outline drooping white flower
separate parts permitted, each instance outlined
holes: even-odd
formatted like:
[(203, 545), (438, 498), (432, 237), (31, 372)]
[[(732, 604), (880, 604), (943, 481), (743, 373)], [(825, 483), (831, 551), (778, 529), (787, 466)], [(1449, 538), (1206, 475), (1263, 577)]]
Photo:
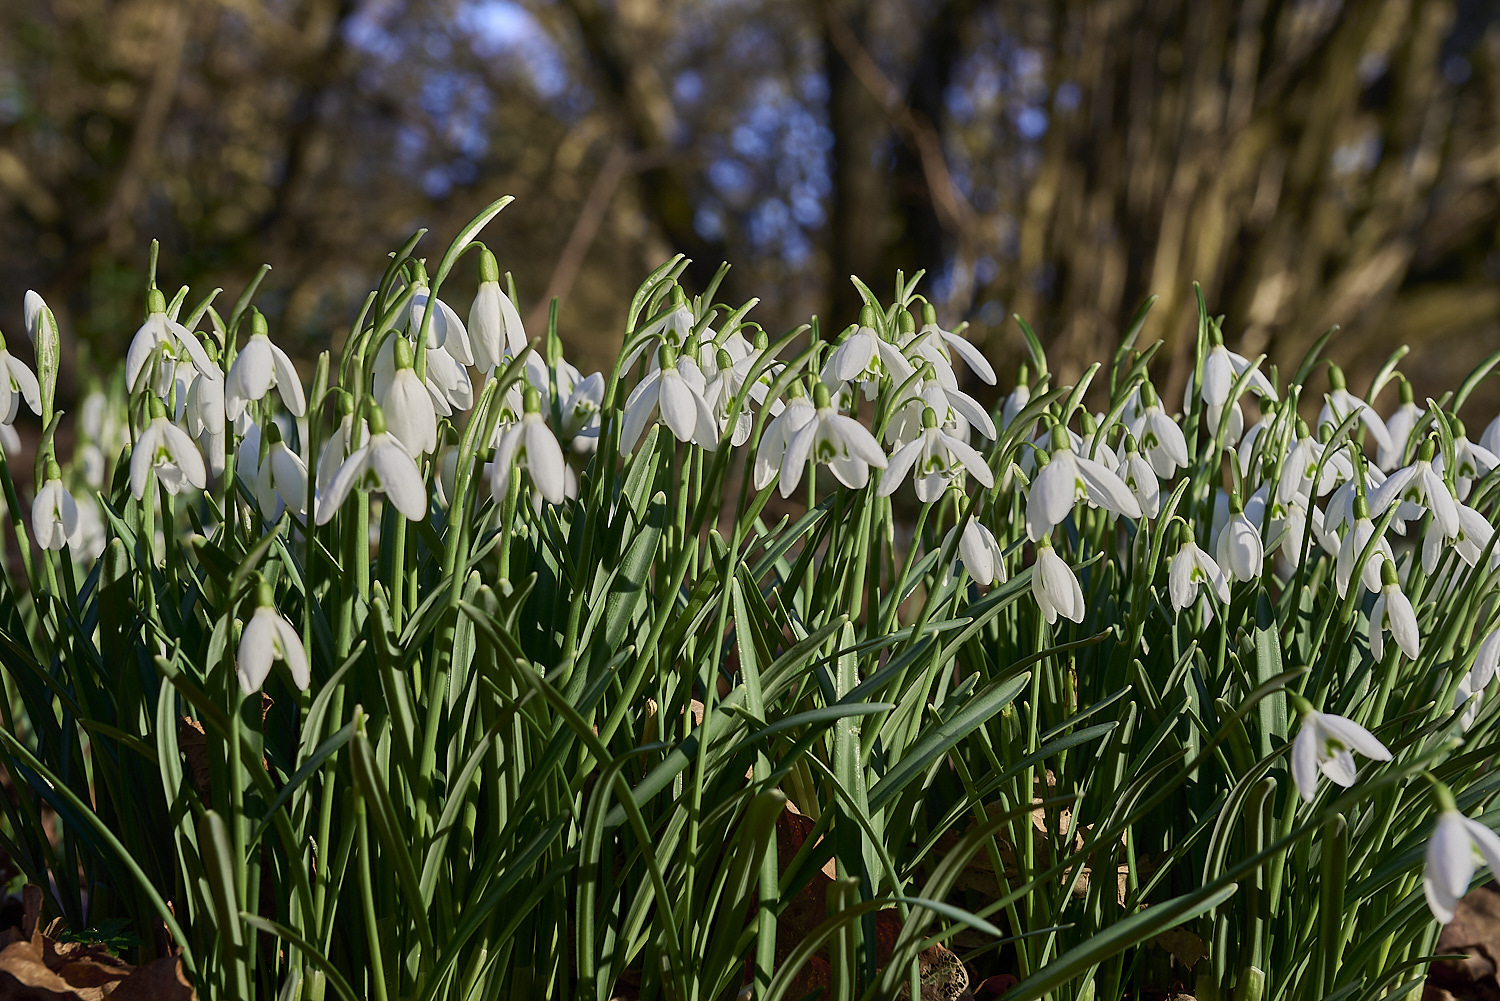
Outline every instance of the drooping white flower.
[(753, 466), (754, 485), (757, 490), (764, 490), (770, 485), (780, 470), (787, 445), (805, 425), (813, 420), (816, 412), (811, 401), (807, 397), (800, 382), (792, 382), (784, 409), (768, 423), (760, 438)]
[(1230, 518), (1218, 539), (1216, 557), (1218, 565), (1236, 580), (1246, 581), (1260, 577), (1264, 567), (1264, 549), (1259, 530), (1240, 506), (1237, 496), (1230, 496)]
[(144, 497), (148, 475), (154, 469), (158, 481), (173, 495), (189, 485), (202, 490), (206, 484), (206, 470), (202, 456), (187, 433), (168, 420), (158, 400), (153, 399), (153, 417), (136, 442), (131, 456), (130, 475), (131, 490), (137, 501)]
[(1081, 622), (1086, 609), (1080, 585), (1071, 567), (1056, 554), (1048, 534), (1037, 542), (1036, 560), (1033, 568), (1032, 587), (1034, 597), (1043, 616), (1049, 624), (1055, 624), (1059, 615), (1076, 622)]
[(1442, 477), (1433, 469), (1434, 445), (1430, 438), (1422, 443), (1416, 462), (1392, 473), (1370, 496), (1370, 509), (1373, 517), (1378, 517), (1394, 503), (1402, 502), (1431, 511), (1435, 521), (1445, 537), (1452, 538), (1458, 534), (1460, 525), (1456, 501)]
[(1338, 366), (1330, 364), (1329, 369), (1330, 390), (1325, 398), (1325, 403), (1318, 416), (1318, 425), (1329, 423), (1336, 427), (1352, 414), (1356, 414), (1377, 446), (1377, 453), (1389, 454), (1395, 447), (1385, 423), (1381, 419), (1376, 411), (1361, 399), (1348, 391), (1344, 375)]
[[(1415, 404), (1413, 390), (1403, 376), (1400, 380), (1400, 402), (1397, 409), (1386, 422), (1386, 429), (1391, 447), (1378, 451), (1376, 462), (1382, 470), (1389, 471), (1399, 466), (1404, 457), (1406, 447), (1412, 434), (1426, 411)], [(1493, 453), (1494, 448), (1485, 445)], [(1489, 433), (1487, 429), (1486, 442)]]
[(1353, 750), (1375, 761), (1391, 761), (1392, 753), (1362, 725), (1343, 717), (1314, 710), (1301, 699), (1296, 698), (1302, 705), (1300, 727), (1292, 748), (1292, 774), (1300, 796), (1306, 802), (1312, 802), (1317, 792), (1317, 772), (1321, 772), (1338, 785), (1346, 788), (1352, 786), (1357, 776), (1357, 770), (1352, 754)]
[[(601, 410), (606, 386), (602, 373), (596, 372), (584, 377), (580, 370), (559, 356), (556, 366), (551, 368), (534, 350), (527, 355), (525, 365), (527, 381), (539, 391), (544, 411), (550, 411), (554, 390), (559, 401), (558, 410), (562, 423), (558, 437), (576, 454), (591, 455), (597, 448), (601, 425)], [(515, 397), (520, 388), (513, 385), (511, 396), (517, 418), (521, 412), (523, 401)]]
[(671, 346), (663, 342), (659, 355), (660, 367), (652, 371), (636, 385), (626, 400), (620, 444), (621, 453), (627, 454), (633, 449), (649, 422), (652, 413), (659, 410), (661, 419), (680, 442), (697, 444), (711, 450), (718, 446), (718, 425), (704, 396), (701, 373), (689, 357), (679, 358)]
[(921, 434), (924, 409), (931, 408), (937, 416), (940, 426), (962, 440), (967, 440), (970, 426), (977, 429), (983, 436), (993, 441), (997, 433), (992, 418), (978, 402), (961, 390), (944, 386), (931, 363), (924, 363), (923, 375), (917, 384), (908, 386), (892, 405), (890, 418), (886, 426), (885, 439), (889, 445), (904, 445)]
[(0, 425), (12, 424), (22, 401), (36, 414), (41, 414), (42, 406), (39, 386), (36, 376), (24, 362), (10, 354), (6, 349), (4, 339), (0, 336)]
[(879, 321), (873, 306), (865, 305), (861, 311), (859, 324), (834, 350), (827, 359), (820, 374), (821, 380), (830, 386), (839, 386), (846, 383), (858, 382), (864, 385), (866, 398), (873, 399), (882, 378), (888, 375), (897, 386), (908, 379), (916, 370), (897, 345), (882, 339), (876, 328)]
[[(1342, 540), (1335, 565), (1335, 578), (1339, 597), (1345, 597), (1355, 566), (1371, 539), (1375, 537), (1375, 528), (1369, 516), (1369, 508), (1363, 498), (1356, 497), (1354, 504), (1354, 523)], [(1385, 538), (1379, 538), (1373, 553), (1363, 566), (1361, 576), (1362, 583), (1367, 590), (1378, 593), (1381, 589), (1382, 569), (1388, 562), (1394, 567), (1394, 554)]]
[(294, 366), (284, 351), (270, 341), (264, 317), (257, 309), (251, 308), (251, 335), (245, 347), (237, 354), (228, 374), (223, 391), (225, 412), (229, 421), (238, 420), (250, 402), (263, 398), (272, 388), (276, 388), (287, 410), (295, 416), (304, 416), (306, 408), (304, 393)]
[(385, 415), (390, 433), (403, 444), (413, 458), (431, 453), (437, 447), (437, 416), (432, 396), (413, 368), (410, 345), (403, 337), (394, 339), (395, 371), (383, 394), (377, 391), (376, 399)]
[(262, 582), (259, 589), (260, 603), (242, 631), (236, 659), (237, 675), (244, 693), (249, 696), (261, 688), (275, 661), (281, 660), (286, 666), (299, 690), (306, 690), (310, 682), (310, 673), (306, 653), (299, 633), (274, 608), (269, 586)]
[(1207, 584), (1211, 592), (1224, 604), (1228, 604), (1231, 598), (1228, 579), (1216, 561), (1195, 543), (1185, 529), (1180, 526), (1181, 544), (1169, 567), (1169, 587), (1172, 604), (1177, 611), (1181, 611), (1191, 605), (1196, 599), (1200, 584)]
[(1080, 500), (1091, 502), (1128, 518), (1139, 519), (1142, 514), (1138, 501), (1121, 478), (1101, 462), (1074, 452), (1066, 430), (1055, 426), (1052, 432), (1053, 450), (1046, 466), (1033, 478), (1026, 502), (1026, 520), (1028, 533), (1033, 541), (1038, 541), (1064, 520)]
[(1430, 910), (1441, 924), (1452, 922), (1458, 901), (1467, 893), (1478, 863), (1482, 861), (1496, 874), (1500, 874), (1500, 836), (1480, 822), (1466, 817), (1453, 806), (1451, 791), (1447, 796), (1450, 805), (1440, 812), (1425, 854), (1424, 891)]
[(199, 374), (188, 389), (183, 415), (186, 430), (196, 441), (206, 456), (210, 473), (217, 478), (224, 473), (226, 459), (226, 424), (225, 383), (223, 377)]
[(427, 324), (429, 329), (428, 347), (441, 349), (462, 366), (474, 364), (475, 358), (467, 330), (456, 312), (444, 302), (431, 296), (425, 272), (420, 266), (413, 285), (414, 292), (407, 308), (407, 328), (410, 338), (415, 342), (419, 336), (430, 302), (436, 302), (436, 308)]
[(158, 394), (164, 396), (170, 388), (176, 360), (187, 358), (204, 374), (215, 374), (219, 370), (195, 335), (166, 314), (165, 298), (159, 290), (152, 288), (148, 294), (148, 316), (133, 338), (126, 355), (126, 383), (128, 391), (135, 392), (140, 378), (151, 358), (159, 352), (167, 363), (157, 366), (157, 381), (153, 387)]
[[(997, 583), (1004, 583), (1008, 578), (1003, 551), (992, 533), (975, 518), (971, 517), (964, 525), (959, 539), (958, 558), (973, 581), (982, 587)], [(953, 534), (960, 530), (956, 527), (950, 530), (944, 541), (945, 548), (951, 541)]]
[(44, 550), (59, 551), (66, 545), (77, 545), (80, 527), (78, 507), (72, 495), (62, 483), (60, 470), (55, 460), (49, 458), (47, 462), (46, 479), (42, 487), (38, 489), (32, 504), (32, 527), (38, 546)]
[(1017, 383), (1010, 394), (1006, 396), (1001, 409), (1001, 428), (1008, 428), (1030, 402), (1031, 396), (1031, 389), (1028, 381), (1029, 375), (1028, 368), (1023, 364), (1018, 371)]
[(1150, 383), (1143, 383), (1137, 393), (1141, 404), (1137, 413), (1125, 422), (1127, 429), (1136, 439), (1144, 455), (1161, 479), (1170, 479), (1178, 469), (1188, 465), (1188, 454), (1185, 436), (1175, 421), (1161, 409), (1159, 398)]
[[(1229, 350), (1222, 344), (1215, 344), (1204, 359), (1200, 392), (1202, 401), (1215, 410), (1210, 424), (1216, 426), (1218, 410), (1228, 403), (1231, 389), (1238, 377), (1247, 371), (1251, 372), (1247, 386), (1248, 391), (1273, 400), (1278, 399), (1275, 389), (1267, 377), (1245, 357)], [(1240, 433), (1232, 435), (1232, 440), (1239, 440)]]
[(912, 470), (917, 498), (924, 503), (930, 503), (938, 499), (950, 483), (961, 486), (966, 472), (987, 489), (994, 486), (993, 476), (984, 457), (965, 442), (938, 428), (937, 417), (931, 407), (923, 410), (924, 428), (919, 437), (900, 447), (889, 459), (889, 465), (877, 491), (878, 496), (890, 496)]
[(749, 400), (741, 399), (737, 410), (735, 406), (736, 397), (742, 389), (744, 373), (737, 367), (728, 349), (718, 348), (714, 353), (713, 365), (705, 370), (706, 378), (703, 393), (712, 413), (720, 436), (727, 430), (732, 420), (734, 427), (731, 438), (731, 446), (741, 446), (749, 437), (753, 429), (753, 416), (747, 404)]
[(1384, 658), (1384, 631), (1389, 630), (1397, 645), (1408, 658), (1416, 660), (1420, 653), (1420, 636), (1412, 604), (1399, 587), (1394, 562), (1388, 561), (1382, 564), (1382, 586), (1370, 612), (1370, 648), (1372, 657), (1378, 662)]
[[(1460, 502), (1456, 506), (1459, 518), (1459, 532), (1451, 539), (1446, 538), (1439, 532), (1428, 532), (1424, 537), (1422, 551), (1422, 563), (1424, 572), (1430, 574), (1434, 573), (1444, 551), (1449, 544), (1461, 560), (1470, 567), (1476, 566), (1495, 531), (1487, 518), (1480, 512)], [(1500, 565), (1500, 548), (1491, 551), (1490, 568)]]
[(559, 443), (540, 413), (540, 395), (533, 386), (525, 389), (524, 412), (521, 420), (507, 428), (496, 449), (491, 480), (492, 493), (498, 503), (507, 497), (513, 467), (520, 464), (542, 497), (550, 504), (560, 505), (566, 497), (567, 466)]
[(276, 424), (270, 422), (265, 430), (269, 441), (266, 459), (258, 464), (255, 480), (255, 494), (263, 517), (269, 522), (279, 518), (283, 510), (289, 508), (300, 516), (306, 516), (307, 471), (302, 459), (286, 445)]
[(5, 423), (0, 423), (0, 450), (7, 455), (14, 455), (20, 451), (21, 445), (19, 436), (11, 424)]
[(693, 330), (696, 321), (679, 286), (672, 286), (672, 304), (669, 310), (631, 337), (632, 345), (621, 363), (621, 371), (627, 370), (632, 367), (644, 352), (655, 343), (658, 356), (663, 348), (670, 347), (676, 355), (680, 355)]
[(1472, 672), (1461, 678), (1455, 690), (1453, 705), (1454, 712), (1463, 711), (1459, 720), (1460, 729), (1465, 732), (1473, 725), (1482, 706), (1485, 696), (1484, 686), (1477, 683), (1475, 676)]
[[(1500, 465), (1500, 457), (1482, 445), (1469, 442), (1462, 421), (1452, 417), (1455, 455), (1454, 481), (1456, 498), (1461, 502), (1467, 498), (1475, 481)], [(1433, 470), (1441, 475), (1445, 470), (1444, 456), (1440, 452), (1434, 456)]]
[(473, 364), (482, 370), (499, 367), (506, 358), (515, 356), (526, 350), (528, 343), (522, 320), (514, 304), (500, 286), (498, 266), (493, 254), (486, 248), (480, 251), (479, 276), (480, 282), (469, 314), (468, 331), (473, 351)]
[(995, 370), (980, 351), (958, 333), (945, 330), (938, 325), (935, 309), (930, 303), (924, 303), (922, 309), (923, 323), (910, 343), (904, 346), (904, 353), (935, 364), (940, 380), (956, 389), (958, 385), (949, 352), (951, 348), (984, 383), (994, 386), (997, 380)]
[(1474, 661), (1470, 669), (1470, 675), (1473, 679), (1475, 690), (1485, 689), (1500, 668), (1500, 629), (1495, 629), (1486, 635), (1477, 648)]
[(426, 485), (414, 460), (400, 440), (387, 431), (384, 415), (379, 407), (371, 407), (368, 419), (369, 433), (363, 445), (347, 457), (329, 482), (326, 492), (320, 493), (316, 501), (316, 522), (320, 525), (328, 523), (353, 489), (382, 492), (403, 516), (413, 521), (422, 521), (426, 515), (428, 496)]
[(1136, 499), (1144, 517), (1153, 519), (1160, 513), (1160, 484), (1156, 469), (1138, 450), (1135, 436), (1127, 432), (1123, 445), (1124, 451), (1119, 464), (1118, 473)]
[(807, 462), (826, 464), (841, 483), (852, 489), (863, 488), (868, 482), (870, 466), (884, 470), (889, 462), (872, 433), (855, 419), (837, 412), (833, 407), (827, 386), (821, 381), (814, 386), (814, 415), (788, 441), (781, 465), (780, 493), (788, 498), (799, 483)]

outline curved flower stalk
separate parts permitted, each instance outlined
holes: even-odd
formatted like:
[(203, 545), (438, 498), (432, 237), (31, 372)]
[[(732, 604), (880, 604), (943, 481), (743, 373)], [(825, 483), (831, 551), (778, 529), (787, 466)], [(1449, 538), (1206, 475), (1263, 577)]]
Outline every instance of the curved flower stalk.
[(131, 456), (130, 479), (132, 493), (137, 500), (143, 500), (149, 474), (154, 471), (157, 479), (168, 492), (175, 495), (189, 486), (202, 490), (206, 485), (206, 470), (203, 458), (186, 432), (168, 420), (160, 400), (153, 397), (151, 401), (152, 419), (138, 438)]
[(1091, 502), (1125, 517), (1135, 519), (1143, 517), (1140, 505), (1129, 488), (1119, 476), (1102, 463), (1073, 451), (1073, 444), (1066, 429), (1055, 425), (1051, 433), (1053, 448), (1048, 462), (1033, 479), (1026, 501), (1026, 520), (1028, 535), (1037, 543), (1067, 517), (1079, 502)]
[(521, 420), (507, 428), (496, 449), (491, 480), (492, 493), (497, 502), (503, 502), (508, 494), (512, 470), (519, 464), (542, 497), (552, 505), (560, 505), (567, 498), (567, 466), (559, 443), (540, 413), (540, 395), (533, 386), (525, 389), (524, 412)]
[(422, 521), (426, 515), (428, 495), (426, 486), (414, 460), (400, 440), (388, 431), (384, 415), (380, 407), (371, 405), (367, 419), (369, 434), (365, 443), (348, 456), (329, 482), (326, 492), (320, 493), (316, 500), (316, 522), (320, 525), (328, 523), (353, 490), (382, 492), (403, 516), (412, 521)]
[(1310, 704), (1299, 696), (1292, 696), (1300, 714), (1300, 727), (1292, 749), (1292, 773), (1299, 794), (1304, 802), (1311, 803), (1316, 796), (1318, 771), (1335, 783), (1346, 788), (1354, 784), (1358, 773), (1351, 753), (1355, 751), (1375, 761), (1390, 761), (1393, 754), (1364, 727), (1347, 718), (1314, 710)]
[(61, 470), (54, 458), (48, 458), (46, 465), (46, 480), (36, 494), (32, 504), (32, 527), (37, 545), (44, 550), (59, 551), (70, 544), (76, 548), (80, 540), (80, 524), (79, 509), (73, 496), (62, 483)]
[(923, 410), (924, 428), (921, 435), (892, 454), (877, 491), (877, 496), (890, 496), (911, 472), (918, 499), (925, 504), (938, 500), (951, 483), (961, 489), (965, 475), (972, 475), (986, 490), (994, 486), (993, 474), (983, 456), (965, 442), (940, 430), (935, 412), (930, 407)]
[(527, 349), (528, 343), (522, 320), (514, 304), (501, 288), (499, 268), (493, 253), (484, 247), (479, 254), (479, 286), (469, 314), (468, 328), (473, 354), (472, 363), (481, 370), (492, 370)]
[(788, 440), (781, 464), (780, 493), (787, 498), (796, 488), (808, 462), (828, 465), (835, 477), (847, 487), (858, 489), (867, 485), (870, 467), (885, 469), (889, 462), (874, 436), (855, 419), (839, 413), (833, 408), (828, 387), (820, 381), (814, 387), (813, 416)]
[(1400, 589), (1394, 563), (1388, 560), (1381, 564), (1381, 588), (1370, 612), (1370, 651), (1377, 662), (1384, 657), (1384, 636), (1387, 629), (1405, 655), (1413, 661), (1420, 656), (1420, 635), (1414, 611), (1409, 600)]
[(1446, 924), (1452, 921), (1459, 901), (1468, 891), (1476, 869), (1481, 861), (1494, 873), (1500, 873), (1500, 836), (1484, 824), (1469, 818), (1459, 811), (1451, 791), (1435, 779), (1431, 779), (1440, 810), (1426, 849), (1423, 888), (1431, 912), (1440, 923)]
[(1049, 533), (1037, 541), (1036, 561), (1033, 567), (1032, 590), (1039, 609), (1048, 624), (1055, 624), (1059, 615), (1075, 622), (1082, 622), (1085, 608), (1081, 587), (1072, 568), (1056, 554)]
[(632, 391), (625, 403), (620, 448), (623, 455), (631, 452), (648, 424), (653, 413), (659, 411), (661, 420), (679, 441), (698, 445), (710, 450), (716, 449), (718, 441), (717, 423), (703, 393), (701, 375), (696, 366), (681, 367), (676, 352), (669, 344), (663, 343), (659, 352), (660, 367), (649, 373)]
[[(271, 388), (276, 389), (288, 411), (295, 416), (303, 416), (307, 408), (299, 377), (289, 357), (269, 339), (266, 321), (260, 311), (252, 307), (250, 315), (251, 336), (244, 348), (237, 354), (226, 379), (222, 394), (226, 418), (231, 421), (239, 420), (249, 403), (264, 398)], [(217, 365), (205, 376), (218, 377)]]
[(278, 661), (284, 662), (298, 690), (306, 690), (311, 682), (308, 659), (299, 634), (275, 609), (270, 586), (262, 580), (257, 585), (257, 608), (242, 631), (236, 659), (237, 675), (244, 695), (251, 695), (262, 687), (274, 663)]
[(139, 387), (140, 380), (153, 358), (158, 359), (154, 389), (159, 396), (166, 396), (173, 380), (175, 363), (179, 360), (188, 360), (204, 374), (218, 374), (218, 369), (196, 336), (180, 323), (167, 316), (165, 298), (158, 289), (152, 288), (148, 294), (148, 316), (134, 336), (126, 355), (126, 387), (133, 394)]

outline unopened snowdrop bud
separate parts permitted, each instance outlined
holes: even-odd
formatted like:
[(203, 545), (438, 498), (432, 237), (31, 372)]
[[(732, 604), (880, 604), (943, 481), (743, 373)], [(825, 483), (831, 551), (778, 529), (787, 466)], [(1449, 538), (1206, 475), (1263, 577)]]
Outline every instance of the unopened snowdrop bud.
[(1260, 577), (1264, 567), (1264, 550), (1258, 527), (1245, 514), (1238, 493), (1230, 494), (1229, 506), (1230, 518), (1223, 531), (1219, 536), (1216, 555), (1218, 564), (1235, 580), (1246, 581)]
[(249, 696), (261, 688), (273, 665), (278, 660), (284, 663), (299, 690), (306, 690), (310, 682), (310, 673), (306, 654), (300, 635), (275, 609), (271, 587), (263, 579), (257, 585), (257, 608), (243, 629), (236, 659), (237, 673), (243, 693)]
[(1227, 577), (1216, 561), (1195, 543), (1185, 524), (1178, 522), (1176, 526), (1179, 539), (1179, 548), (1169, 567), (1169, 589), (1173, 607), (1180, 612), (1195, 602), (1200, 584), (1207, 584), (1212, 594), (1225, 604), (1229, 603), (1231, 596)]
[(1351, 752), (1356, 751), (1374, 761), (1390, 761), (1392, 753), (1364, 727), (1347, 718), (1317, 711), (1302, 697), (1293, 694), (1292, 699), (1300, 714), (1300, 727), (1292, 749), (1292, 774), (1300, 796), (1306, 802), (1311, 803), (1317, 794), (1317, 775), (1319, 771), (1341, 787), (1352, 787), (1358, 774)]
[(32, 342), (37, 366), (44, 422), (54, 409), (55, 390), (60, 364), (60, 332), (54, 315), (41, 296), (34, 291), (27, 290), (24, 299), (24, 314), (27, 333)]
[(437, 446), (437, 417), (432, 396), (413, 368), (412, 348), (403, 337), (394, 337), (395, 372), (379, 403), (385, 414), (391, 434), (402, 443), (413, 458), (431, 453)]
[(284, 510), (289, 508), (300, 516), (306, 515), (307, 470), (300, 457), (289, 448), (283, 440), (278, 426), (270, 421), (265, 428), (268, 445), (266, 459), (259, 466), (255, 482), (256, 496), (263, 516), (268, 522), (278, 518)]
[(1080, 585), (1074, 572), (1055, 552), (1049, 534), (1037, 541), (1036, 561), (1033, 568), (1032, 587), (1034, 597), (1043, 616), (1049, 624), (1055, 624), (1059, 615), (1076, 622), (1081, 622), (1086, 609)]
[[(1387, 421), (1386, 426), (1390, 447), (1378, 450), (1376, 462), (1380, 469), (1387, 472), (1399, 466), (1404, 457), (1406, 448), (1412, 433), (1425, 412), (1415, 404), (1413, 388), (1405, 377), (1398, 374), (1400, 401), (1397, 409)], [(1488, 428), (1481, 443), (1492, 452), (1496, 449), (1490, 442)], [(1496, 444), (1500, 444), (1500, 434), (1497, 434)]]
[(1459, 811), (1453, 795), (1447, 786), (1428, 773), (1439, 812), (1425, 855), (1424, 892), (1431, 911), (1440, 924), (1452, 922), (1459, 900), (1468, 892), (1476, 869), (1481, 861), (1490, 868), (1492, 874), (1500, 874), (1500, 836), (1483, 823), (1469, 818)]
[(1143, 516), (1147, 518), (1155, 518), (1160, 512), (1160, 486), (1155, 469), (1139, 452), (1135, 436), (1127, 433), (1124, 442), (1124, 456), (1119, 468), (1119, 474), (1138, 502)]
[(480, 250), (479, 271), (479, 286), (469, 315), (468, 328), (476, 368), (487, 369), (497, 367), (508, 357), (518, 355), (527, 348), (527, 339), (521, 318), (516, 308), (502, 288), (496, 259), (488, 249)]
[(1381, 564), (1381, 589), (1370, 611), (1370, 651), (1376, 661), (1382, 660), (1384, 653), (1384, 633), (1388, 629), (1399, 647), (1408, 658), (1416, 661), (1420, 652), (1420, 636), (1413, 608), (1409, 600), (1399, 588), (1394, 561), (1388, 560)]
[(262, 399), (274, 386), (290, 414), (303, 417), (306, 408), (303, 390), (294, 366), (284, 351), (270, 341), (266, 322), (259, 310), (252, 307), (250, 315), (251, 335), (245, 347), (237, 354), (226, 379), (224, 394), (225, 414), (230, 421), (238, 420), (250, 402)]
[(506, 429), (496, 449), (491, 482), (492, 493), (497, 502), (503, 502), (508, 493), (512, 469), (518, 464), (523, 468), (538, 491), (549, 504), (558, 505), (566, 499), (567, 468), (560, 445), (540, 414), (540, 395), (534, 387), (528, 386), (524, 392), (523, 415), (521, 420)]
[(1470, 675), (1473, 679), (1475, 691), (1485, 689), (1495, 676), (1500, 665), (1500, 629), (1494, 629), (1482, 640), (1475, 652), (1475, 658), (1470, 670)]
[[(985, 587), (995, 583), (1004, 583), (1008, 578), (1003, 551), (992, 533), (975, 518), (971, 517), (964, 525), (959, 540), (958, 557), (964, 568), (977, 585)], [(953, 528), (944, 539), (945, 548), (959, 529)]]
[(414, 460), (400, 440), (388, 431), (383, 411), (371, 402), (368, 408), (367, 420), (369, 433), (363, 445), (350, 454), (330, 480), (327, 490), (317, 498), (316, 521), (320, 525), (328, 522), (353, 490), (382, 491), (390, 503), (408, 520), (419, 521), (425, 519), (428, 497), (427, 488)]
[(61, 481), (61, 471), (55, 459), (49, 457), (46, 463), (45, 482), (37, 492), (32, 505), (32, 525), (37, 544), (44, 550), (59, 551), (66, 545), (76, 543), (80, 528), (78, 508), (73, 497)]
[(0, 425), (12, 424), (22, 401), (36, 414), (42, 414), (42, 401), (37, 378), (26, 364), (8, 352), (3, 335), (0, 335)]
[(130, 479), (132, 494), (138, 500), (143, 499), (149, 474), (154, 470), (157, 480), (174, 496), (189, 485), (202, 490), (206, 485), (206, 470), (203, 458), (186, 432), (168, 420), (162, 402), (154, 396), (150, 398), (151, 420), (136, 442), (131, 456)]

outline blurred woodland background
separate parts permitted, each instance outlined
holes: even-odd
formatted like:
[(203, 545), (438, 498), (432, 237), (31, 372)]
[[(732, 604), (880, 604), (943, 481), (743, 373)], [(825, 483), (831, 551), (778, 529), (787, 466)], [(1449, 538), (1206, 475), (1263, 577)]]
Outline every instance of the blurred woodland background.
[[(1069, 376), (1108, 352), (1142, 299), (1159, 294), (1146, 334), (1169, 339), (1162, 375), (1179, 387), (1189, 359), (1194, 279), (1240, 350), (1286, 364), (1333, 322), (1346, 328), (1329, 353), (1365, 375), (1405, 341), (1419, 394), (1445, 389), (1500, 340), (1500, 10), (1479, 0), (345, 0), (3, 0), (0, 18), (0, 328), (22, 354), (21, 295), (41, 290), (69, 333), (114, 357), (140, 322), (148, 240), (162, 240), (161, 285), (223, 286), (230, 302), (262, 261), (273, 265), (260, 301), (280, 342), (306, 358), (338, 342), (393, 249), (419, 225), (433, 230), (422, 247), (436, 255), (462, 221), (500, 193), (518, 197), (484, 235), (517, 283), (532, 333), (541, 333), (548, 298), (562, 295), (561, 330), (575, 360), (593, 368), (613, 360), (629, 295), (648, 269), (678, 250), (695, 259), (689, 279), (701, 286), (722, 259), (733, 263), (726, 295), (764, 300), (754, 316), (775, 334), (817, 313), (834, 333), (857, 315), (850, 272), (888, 295), (895, 268), (928, 270), (923, 290), (1002, 364), (1021, 356), (1013, 312), (1029, 318)], [(462, 274), (446, 295), (465, 314), (474, 275)]]

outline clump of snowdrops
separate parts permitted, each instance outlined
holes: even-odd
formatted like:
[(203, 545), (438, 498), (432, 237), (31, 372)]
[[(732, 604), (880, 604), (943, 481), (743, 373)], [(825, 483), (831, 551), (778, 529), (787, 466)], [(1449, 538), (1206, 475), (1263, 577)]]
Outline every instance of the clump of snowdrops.
[[(4, 764), (22, 796), (2, 800), (4, 847), (73, 928), (124, 918), (146, 943), (160, 926), (204, 994), (293, 998), (577, 997), (786, 998), (806, 958), (826, 949), (833, 997), (886, 997), (918, 987), (918, 951), (964, 932), (966, 961), (1020, 974), (1007, 998), (1119, 998), (1181, 978), (1199, 998), (1388, 998), (1419, 986), (1440, 926), (1484, 866), (1500, 870), (1494, 759), (1500, 422), (1471, 440), (1459, 413), (1496, 358), (1451, 392), (1417, 403), (1393, 355), (1360, 399), (1316, 347), (1289, 377), (1232, 352), (1201, 302), (1195, 361), (1180, 415), (1154, 388), (1144, 308), (1111, 361), (1057, 386), (1038, 338), (1022, 323), (1031, 358), (992, 412), (965, 390), (998, 383), (989, 362), (899, 275), (890, 302), (856, 281), (866, 305), (849, 327), (806, 326), (772, 337), (751, 314), (680, 287), (680, 258), (652, 272), (631, 303), (615, 368), (586, 377), (564, 359), (555, 325), (531, 341), (493, 254), (476, 240), (505, 199), (465, 226), (435, 263), (401, 246), (342, 343), (305, 378), (273, 340), (249, 288), (222, 313), (216, 296), (159, 290), (154, 249), (146, 315), (119, 376), (82, 401), (67, 462), (57, 451), (59, 328), (40, 297), (26, 296), (37, 374), (0, 348), (0, 436), (23, 406), (45, 425), (31, 477), (0, 466), (17, 547), (0, 605)], [(778, 959), (775, 930), (784, 908), (831, 859), (827, 920)], [(791, 803), (816, 824), (798, 853), (778, 858), (775, 824)], [(1182, 925), (1207, 956), (1174, 969), (1154, 937)], [(440, 293), (461, 264), (481, 279), (466, 318)], [(875, 912), (894, 907), (902, 928), (888, 959), (875, 955)], [(954, 890), (975, 863), (997, 875), (997, 896)]]

